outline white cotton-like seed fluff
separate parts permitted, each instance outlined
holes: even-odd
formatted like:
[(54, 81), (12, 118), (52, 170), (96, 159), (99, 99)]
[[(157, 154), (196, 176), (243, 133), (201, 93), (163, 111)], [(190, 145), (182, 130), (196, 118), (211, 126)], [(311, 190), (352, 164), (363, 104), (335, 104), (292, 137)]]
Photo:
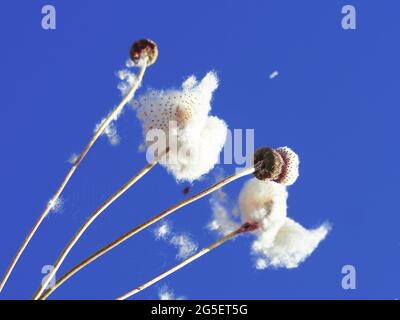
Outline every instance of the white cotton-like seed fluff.
[[(114, 146), (118, 145), (120, 141), (120, 138), (118, 134), (116, 126), (114, 122), (111, 122), (104, 130), (102, 134), (103, 135), (105, 135), (108, 139), (111, 145)], [(94, 132), (96, 132), (103, 123), (105, 120), (106, 119), (102, 119), (100, 123), (98, 123), (95, 127)], [(116, 119), (115, 119), (113, 120), (118, 120)]]
[(270, 79), (272, 79), (276, 78), (279, 74), (279, 72), (275, 70), (275, 71), (272, 72), (269, 76)]
[(258, 258), (255, 263), (255, 265), (256, 269), (261, 270), (262, 270), (268, 267), (266, 259), (262, 258)]
[(176, 297), (174, 291), (167, 286), (165, 285), (160, 288), (158, 294), (160, 300), (185, 300), (185, 297), (181, 296)]
[[(128, 93), (137, 80), (136, 74), (130, 69), (136, 66), (132, 60), (128, 59), (125, 64), (126, 68), (119, 70), (116, 74), (120, 81), (117, 86), (120, 91), (122, 97), (125, 97)], [(132, 106), (134, 108), (135, 107), (133, 97), (128, 101), (128, 104)]]
[(253, 233), (257, 238), (252, 245), (252, 251), (257, 257), (255, 268), (259, 269), (263, 269), (270, 266), (275, 267), (295, 268), (309, 256), (326, 236), (330, 230), (330, 226), (326, 223), (317, 228), (312, 230), (308, 230), (304, 228), (299, 224), (287, 217), (287, 194), (286, 187), (278, 183), (270, 181), (263, 181), (253, 178), (246, 183), (240, 194), (239, 201), (243, 222), (258, 223), (260, 228)]
[(184, 259), (188, 257), (197, 251), (198, 247), (198, 244), (187, 235), (183, 234), (179, 235), (175, 235), (171, 238), (170, 243), (175, 246), (178, 250), (177, 256), (175, 256), (179, 259)]
[(277, 268), (282, 267), (290, 269), (298, 267), (318, 246), (321, 241), (326, 237), (330, 229), (330, 225), (326, 223), (315, 229), (307, 230), (298, 223), (289, 218), (286, 218), (284, 223), (275, 237), (272, 246), (264, 246), (262, 239), (256, 241), (253, 246), (254, 253), (263, 256), (264, 263), (258, 263), (255, 267), (262, 269), (269, 266)]
[(126, 96), (136, 80), (136, 76), (133, 72), (128, 69), (122, 69), (117, 72), (117, 77), (121, 80), (118, 85), (118, 89), (120, 90), (121, 94), (121, 96)]
[(54, 212), (57, 213), (62, 211), (64, 203), (62, 196), (60, 196), (54, 199), (49, 200), (48, 205), (50, 209), (50, 212)]
[(243, 223), (258, 223), (262, 231), (260, 235), (262, 238), (265, 245), (269, 244), (272, 245), (273, 240), (279, 230), (283, 226), (287, 213), (287, 204), (286, 206), (287, 194), (286, 188), (284, 185), (271, 181), (263, 181), (253, 178), (246, 183), (241, 192), (239, 198), (239, 202)]
[(75, 153), (72, 153), (68, 159), (68, 162), (73, 165), (75, 164), (79, 157), (79, 155)]
[(219, 154), (224, 146), (227, 134), (227, 127), (225, 122), (214, 116), (210, 116), (212, 95), (218, 85), (218, 78), (214, 72), (209, 72), (199, 83), (194, 76), (189, 77), (182, 85), (181, 90), (171, 90), (161, 91), (151, 90), (134, 103), (138, 108), (137, 115), (142, 123), (143, 133), (147, 147), (155, 142), (147, 141), (146, 137), (151, 130), (161, 129), (167, 139), (166, 143), (170, 148), (170, 153), (161, 163), (179, 181), (194, 181), (210, 171), (219, 160)]
[(225, 193), (220, 189), (213, 194), (210, 200), (210, 203), (213, 214), (212, 219), (206, 227), (211, 231), (215, 231), (220, 235), (224, 236), (232, 232), (240, 227), (240, 224), (232, 219), (232, 216), (226, 207), (227, 205), (227, 197)]
[(164, 241), (171, 233), (171, 226), (169, 222), (165, 221), (155, 228), (154, 233), (155, 236), (157, 240), (163, 239)]

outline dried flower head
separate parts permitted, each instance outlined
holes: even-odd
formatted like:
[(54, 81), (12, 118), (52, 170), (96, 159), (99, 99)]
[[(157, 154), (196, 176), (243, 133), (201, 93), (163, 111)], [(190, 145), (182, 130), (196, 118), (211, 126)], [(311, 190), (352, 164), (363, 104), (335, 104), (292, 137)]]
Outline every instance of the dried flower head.
[(260, 180), (274, 180), (278, 178), (282, 172), (282, 168), (284, 164), (283, 160), (281, 156), (277, 151), (272, 148), (268, 147), (263, 147), (256, 150), (253, 157), (253, 164), (257, 165), (257, 169), (254, 173), (255, 177)]
[(142, 39), (133, 43), (130, 50), (130, 56), (132, 61), (136, 64), (143, 58), (147, 58), (147, 65), (149, 66), (153, 64), (157, 59), (158, 55), (158, 50), (157, 46), (155, 42), (149, 39)]
[(148, 147), (153, 143), (153, 139), (147, 140), (148, 134), (160, 130), (165, 133), (166, 143), (170, 150), (167, 160), (160, 162), (179, 180), (194, 181), (211, 170), (218, 161), (220, 152), (225, 142), (227, 134), (227, 127), (225, 122), (214, 116), (209, 115), (211, 108), (211, 101), (213, 93), (218, 86), (218, 78), (214, 72), (209, 72), (199, 83), (194, 76), (189, 77), (182, 85), (181, 90), (168, 90), (162, 91), (150, 90), (136, 102), (137, 114), (142, 123), (143, 133)]
[(299, 159), (296, 153), (287, 147), (283, 147), (276, 149), (268, 147), (263, 147), (256, 150), (253, 157), (253, 162), (257, 169), (254, 173), (255, 177), (260, 180), (269, 180), (277, 182), (284, 185), (290, 185), (295, 182), (299, 174)]

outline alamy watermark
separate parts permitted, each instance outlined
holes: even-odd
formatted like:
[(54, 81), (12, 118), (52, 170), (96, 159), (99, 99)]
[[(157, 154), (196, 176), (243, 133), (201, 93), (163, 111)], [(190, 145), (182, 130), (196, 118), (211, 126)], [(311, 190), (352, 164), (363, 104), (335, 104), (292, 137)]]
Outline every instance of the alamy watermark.
[(341, 25), (344, 30), (355, 30), (356, 28), (356, 10), (354, 6), (350, 5), (346, 5), (342, 7), (341, 13), (344, 14), (344, 15), (341, 21)]
[(352, 265), (344, 265), (342, 268), (341, 273), (344, 274), (344, 275), (341, 282), (342, 289), (347, 290), (351, 289), (352, 290), (356, 289), (356, 268)]
[(41, 13), (45, 16), (43, 16), (41, 21), (41, 25), (44, 30), (55, 30), (56, 28), (56, 10), (54, 6), (52, 5), (44, 5), (42, 8)]
[[(194, 147), (189, 143), (182, 142), (179, 137), (181, 129), (177, 126), (177, 121), (170, 121), (167, 132), (161, 129), (151, 129), (146, 133), (145, 142), (147, 146), (146, 158), (148, 162), (152, 162), (158, 155), (162, 155), (168, 148), (168, 152), (162, 156), (160, 161), (172, 165), (178, 164), (181, 159), (189, 159), (194, 166), (199, 161), (201, 149)], [(255, 148), (254, 133), (254, 129), (228, 129), (225, 143), (222, 152), (219, 157), (217, 164), (235, 164), (238, 170), (251, 165)]]
[[(41, 270), (41, 273), (46, 276), (43, 277), (41, 282), (42, 286), (48, 281), (49, 274), (54, 270), (54, 266), (52, 265), (44, 265)], [(56, 275), (54, 275), (45, 288), (45, 290), (49, 289), (50, 288), (54, 288), (54, 287), (56, 283)]]

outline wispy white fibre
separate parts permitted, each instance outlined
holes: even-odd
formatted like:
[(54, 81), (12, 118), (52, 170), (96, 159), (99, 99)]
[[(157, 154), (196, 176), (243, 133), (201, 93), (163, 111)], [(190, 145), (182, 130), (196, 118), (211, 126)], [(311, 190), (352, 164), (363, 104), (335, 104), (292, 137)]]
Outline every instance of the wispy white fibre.
[(275, 71), (272, 72), (269, 77), (271, 80), (275, 78), (279, 75), (279, 72), (275, 70)]
[[(119, 144), (120, 140), (120, 138), (118, 134), (116, 126), (114, 122), (111, 122), (105, 129), (102, 134), (106, 136), (108, 138), (109, 142), (112, 146), (115, 146)], [(95, 126), (94, 132), (96, 132), (105, 120), (105, 117), (102, 121)]]
[(275, 182), (269, 181), (263, 181), (253, 178), (246, 183), (240, 194), (239, 200), (242, 217), (243, 222), (257, 223), (261, 226), (254, 234), (256, 238), (252, 245), (252, 253), (257, 257), (255, 265), (256, 269), (264, 269), (268, 267), (273, 267), (296, 268), (302, 262), (317, 248), (319, 244), (326, 236), (330, 230), (330, 226), (326, 223), (315, 229), (307, 230), (298, 223), (287, 217), (287, 194), (286, 187)]
[[(135, 82), (136, 80), (136, 76), (130, 68), (132, 68), (136, 65), (129, 59), (125, 63), (126, 68), (119, 70), (116, 74), (120, 81), (117, 86), (120, 91), (121, 96), (125, 97)], [(117, 129), (115, 123), (118, 120), (123, 110), (115, 115), (111, 123), (107, 126), (102, 134), (107, 137), (111, 145), (115, 146), (120, 143), (120, 137), (118, 134)], [(95, 127), (94, 132), (96, 132), (106, 119), (104, 117)], [(128, 103), (133, 106), (133, 96)]]
[(178, 250), (177, 257), (179, 259), (185, 259), (196, 252), (198, 248), (198, 244), (187, 235), (186, 234), (183, 234), (179, 235), (175, 235), (171, 238), (170, 243), (175, 246)]
[[(214, 72), (209, 72), (200, 82), (193, 75), (183, 82), (181, 89), (161, 91), (151, 90), (140, 98), (135, 104), (138, 108), (137, 115), (142, 123), (143, 133), (148, 148), (153, 142), (146, 139), (148, 133), (158, 129), (163, 131), (167, 139), (166, 143), (170, 148), (170, 154), (161, 163), (179, 181), (194, 181), (210, 171), (219, 160), (219, 154), (225, 142), (227, 134), (227, 127), (224, 121), (214, 116), (209, 115), (211, 108), (212, 93), (218, 88), (218, 78)], [(176, 154), (171, 156), (172, 151)]]
[(64, 203), (62, 196), (60, 196), (54, 199), (49, 200), (48, 204), (50, 208), (50, 212), (54, 212), (57, 213), (62, 211)]
[(162, 239), (165, 240), (171, 233), (171, 226), (169, 222), (165, 221), (163, 221), (162, 223), (155, 228), (154, 233), (156, 239), (158, 240)]
[(168, 221), (162, 221), (153, 231), (156, 240), (162, 240), (175, 247), (177, 250), (176, 259), (184, 259), (188, 257), (197, 251), (198, 247), (197, 242), (192, 239), (189, 235), (182, 233), (177, 233), (173, 231), (172, 224)]
[(75, 153), (72, 153), (68, 159), (68, 162), (73, 165), (74, 164), (75, 164), (79, 157), (79, 155)]
[(159, 289), (158, 294), (160, 300), (185, 300), (185, 297), (181, 296), (176, 297), (174, 291), (167, 286), (165, 285)]
[(122, 69), (117, 72), (117, 75), (120, 80), (118, 84), (118, 89), (120, 90), (121, 96), (125, 97), (135, 82), (136, 80), (136, 76), (131, 70), (127, 69)]
[(224, 236), (230, 233), (239, 228), (240, 224), (234, 220), (230, 210), (229, 212), (228, 208), (229, 204), (229, 200), (225, 192), (220, 189), (218, 191), (214, 192), (210, 200), (210, 203), (212, 211), (212, 219), (206, 227), (211, 231), (216, 231), (219, 235)]

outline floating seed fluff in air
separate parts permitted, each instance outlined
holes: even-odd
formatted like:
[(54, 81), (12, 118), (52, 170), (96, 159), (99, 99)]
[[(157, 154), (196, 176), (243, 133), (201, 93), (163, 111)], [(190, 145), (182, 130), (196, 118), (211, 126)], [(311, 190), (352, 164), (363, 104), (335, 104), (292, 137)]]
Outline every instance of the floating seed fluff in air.
[(189, 77), (182, 85), (181, 90), (169, 90), (163, 91), (151, 90), (136, 102), (137, 114), (142, 123), (144, 138), (148, 149), (154, 142), (152, 136), (158, 136), (160, 130), (165, 134), (166, 144), (171, 149), (162, 163), (179, 181), (194, 181), (210, 171), (219, 160), (219, 154), (225, 142), (227, 133), (227, 127), (224, 121), (214, 116), (210, 116), (212, 95), (218, 85), (218, 78), (214, 72), (209, 72), (200, 82), (193, 76)]

